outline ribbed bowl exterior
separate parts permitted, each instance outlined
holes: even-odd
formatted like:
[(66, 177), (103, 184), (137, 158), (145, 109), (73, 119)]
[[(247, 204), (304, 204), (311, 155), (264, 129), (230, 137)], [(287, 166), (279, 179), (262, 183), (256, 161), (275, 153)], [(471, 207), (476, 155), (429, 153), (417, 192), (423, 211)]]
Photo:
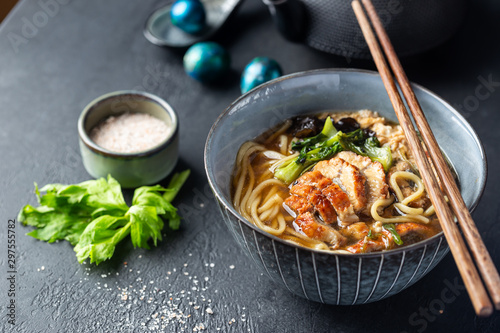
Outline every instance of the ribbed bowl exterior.
[(226, 225), (238, 243), (245, 251), (256, 265), (274, 281), (294, 294), (309, 300), (328, 304), (343, 305), (363, 304), (383, 299), (400, 292), (415, 283), (429, 271), (436, 266), (449, 250), (446, 240), (441, 236), (433, 242), (418, 249), (393, 253), (382, 253), (371, 256), (362, 256), (340, 255), (318, 252), (292, 245), (284, 244), (265, 235), (248, 226), (247, 222), (236, 217), (219, 202), (220, 211)]
[[(299, 114), (309, 114), (327, 110), (350, 110), (369, 109), (378, 111), (384, 116), (395, 121), (394, 113), (378, 73), (355, 70), (326, 69), (293, 74), (269, 82), (254, 89), (237, 100), (219, 117), (209, 134), (205, 149), (205, 167), (210, 185), (217, 199), (224, 222), (236, 241), (256, 265), (274, 281), (296, 295), (315, 301), (329, 304), (348, 305), (368, 303), (394, 295), (415, 283), (436, 266), (449, 250), (447, 243), (442, 233), (424, 241), (398, 249), (368, 254), (340, 254), (303, 248), (266, 233), (242, 217), (233, 207), (231, 196), (231, 177), (237, 152), (242, 143), (252, 139), (274, 125)], [(415, 85), (414, 89), (426, 114), (440, 146), (453, 165), (458, 175), (463, 198), (470, 210), (476, 206), (484, 188), (486, 176), (486, 162), (482, 146), (476, 134), (467, 122), (449, 104), (425, 89)]]

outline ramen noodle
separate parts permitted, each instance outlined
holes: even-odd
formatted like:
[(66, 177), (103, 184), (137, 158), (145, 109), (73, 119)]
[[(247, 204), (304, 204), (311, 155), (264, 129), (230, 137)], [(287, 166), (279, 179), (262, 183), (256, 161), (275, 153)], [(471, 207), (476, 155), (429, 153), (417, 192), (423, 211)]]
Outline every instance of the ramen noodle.
[[(323, 113), (318, 115), (290, 119), (241, 146), (237, 154), (232, 182), (232, 198), (235, 209), (245, 218), (264, 231), (292, 243), (314, 249), (350, 253), (363, 253), (387, 250), (412, 244), (433, 236), (441, 231), (440, 225), (400, 126), (371, 111), (364, 110), (355, 112)], [(377, 156), (380, 152), (384, 157)]]

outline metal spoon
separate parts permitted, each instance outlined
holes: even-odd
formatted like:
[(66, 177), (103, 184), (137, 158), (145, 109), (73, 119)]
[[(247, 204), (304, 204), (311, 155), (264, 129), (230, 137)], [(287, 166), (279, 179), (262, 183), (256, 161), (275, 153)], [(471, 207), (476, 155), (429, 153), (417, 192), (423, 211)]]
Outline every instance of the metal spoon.
[(232, 13), (233, 13), (244, 0), (201, 0), (205, 8), (206, 14), (206, 28), (199, 34), (194, 35), (185, 32), (172, 24), (170, 17), (170, 11), (172, 3), (158, 9), (152, 13), (146, 22), (144, 33), (145, 37), (152, 43), (161, 46), (175, 47), (178, 48), (188, 47), (197, 42), (207, 40), (220, 29)]

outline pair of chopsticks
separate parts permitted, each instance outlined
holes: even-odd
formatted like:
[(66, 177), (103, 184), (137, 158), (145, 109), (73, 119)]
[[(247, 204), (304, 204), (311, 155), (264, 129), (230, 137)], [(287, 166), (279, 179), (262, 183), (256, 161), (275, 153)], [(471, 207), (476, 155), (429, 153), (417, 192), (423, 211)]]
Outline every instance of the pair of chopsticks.
[[(397, 88), (390, 70), (362, 6), (358, 0), (353, 0), (352, 6), (364, 36), (388, 94), (406, 138), (414, 155), (428, 193), (434, 206), (442, 228), (477, 315), (482, 316), (490, 316), (494, 309), (457, 225), (454, 221), (454, 216), (446, 200), (409, 115)], [(440, 149), (406, 75), (373, 5), (370, 0), (361, 0), (369, 17), (385, 54), (408, 105), (414, 120), (426, 146), (454, 213), (459, 223), (491, 298), (496, 309), (500, 311), (500, 278), (497, 270), (484, 244), (472, 218), (463, 200), (449, 168), (442, 155)]]

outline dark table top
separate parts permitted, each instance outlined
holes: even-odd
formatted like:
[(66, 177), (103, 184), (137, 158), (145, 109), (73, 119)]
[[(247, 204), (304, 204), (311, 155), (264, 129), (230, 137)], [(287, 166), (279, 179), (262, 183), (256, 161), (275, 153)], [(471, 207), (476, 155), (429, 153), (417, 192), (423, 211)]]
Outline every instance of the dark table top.
[[(371, 61), (354, 61), (319, 52), (302, 45), (285, 42), (274, 28), (266, 7), (259, 0), (246, 1), (225, 29), (214, 38), (228, 49), (232, 57), (232, 72), (222, 84), (202, 85), (185, 75), (182, 65), (183, 52), (158, 47), (149, 43), (141, 33), (146, 17), (163, 1), (65, 1), (43, 19), (38, 1), (22, 1), (0, 27), (0, 199), (1, 327), (4, 332), (190, 332), (204, 328), (209, 332), (415, 332), (500, 332), (500, 316), (497, 312), (487, 319), (476, 317), (450, 253), (433, 271), (412, 287), (386, 300), (361, 306), (332, 306), (306, 301), (278, 287), (254, 267), (225, 228), (208, 187), (203, 167), (203, 147), (210, 127), (219, 114), (239, 95), (239, 76), (246, 63), (256, 56), (265, 55), (276, 59), (287, 73), (326, 67), (353, 67), (373, 69)], [(124, 89), (146, 90), (167, 100), (180, 115), (180, 160), (176, 170), (191, 169), (193, 174), (175, 202), (185, 219), (179, 232), (168, 232), (158, 247), (151, 250), (135, 250), (125, 241), (112, 259), (99, 265), (79, 264), (68, 242), (46, 244), (25, 235), (30, 229), (16, 224), (15, 325), (8, 324), (6, 314), (8, 302), (7, 243), (8, 219), (15, 219), (20, 208), (27, 203), (36, 204), (32, 183), (77, 183), (90, 178), (81, 164), (76, 126), (78, 116), (87, 103), (105, 93)], [(500, 82), (499, 6), (492, 1), (470, 2), (462, 27), (450, 41), (428, 53), (403, 61), (410, 79), (434, 91), (455, 106), (464, 105), (484, 79)], [(499, 184), (500, 94), (497, 83), (487, 98), (481, 98), (477, 107), (462, 108), (461, 112), (476, 130), (484, 145), (489, 163), (488, 181), (484, 195), (474, 215), (480, 232), (496, 264), (500, 267), (500, 198), (497, 193)], [(39, 28), (28, 30), (25, 25), (39, 19)], [(443, 298), (450, 289), (454, 296)]]

